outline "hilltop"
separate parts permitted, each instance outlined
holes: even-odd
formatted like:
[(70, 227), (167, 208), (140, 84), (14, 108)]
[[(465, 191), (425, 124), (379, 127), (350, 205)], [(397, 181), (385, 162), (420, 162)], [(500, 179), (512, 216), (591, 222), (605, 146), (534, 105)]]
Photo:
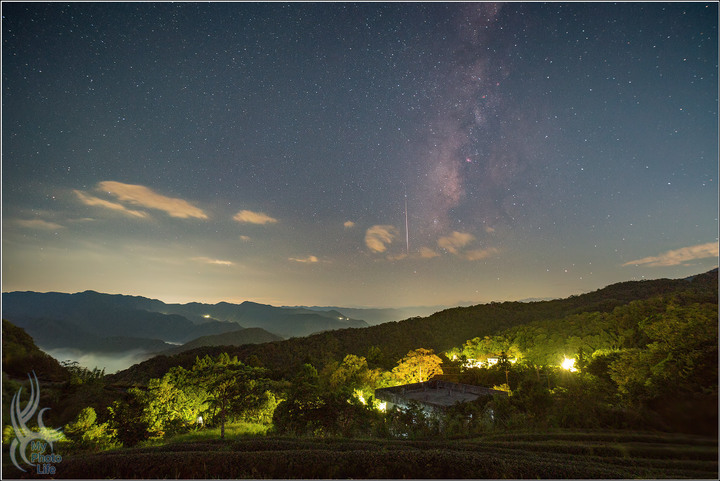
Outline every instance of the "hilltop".
[(221, 334), (202, 336), (179, 346), (174, 347), (158, 353), (158, 355), (172, 355), (202, 347), (215, 346), (239, 346), (247, 344), (258, 344), (282, 340), (282, 338), (259, 328), (246, 328)]

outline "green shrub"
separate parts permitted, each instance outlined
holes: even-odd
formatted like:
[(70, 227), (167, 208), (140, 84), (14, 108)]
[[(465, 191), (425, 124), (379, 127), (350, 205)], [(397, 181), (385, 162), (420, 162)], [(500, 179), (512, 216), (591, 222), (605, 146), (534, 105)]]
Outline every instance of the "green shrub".
[(93, 449), (100, 450), (116, 448), (121, 444), (117, 441), (115, 430), (111, 429), (107, 423), (96, 424), (97, 416), (95, 410), (91, 407), (85, 407), (78, 415), (75, 421), (64, 426), (64, 432), (69, 441), (77, 447), (85, 449)]

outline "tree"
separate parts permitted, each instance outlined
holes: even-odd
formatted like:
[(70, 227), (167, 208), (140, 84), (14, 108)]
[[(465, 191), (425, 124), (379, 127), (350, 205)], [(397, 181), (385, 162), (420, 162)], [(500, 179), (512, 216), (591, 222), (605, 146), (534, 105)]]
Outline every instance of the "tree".
[(262, 402), (275, 404), (275, 398), (265, 395), (268, 380), (264, 377), (267, 371), (263, 368), (256, 368), (248, 366), (239, 361), (236, 357), (230, 358), (226, 352), (213, 359), (208, 357), (198, 359), (193, 367), (193, 375), (198, 383), (208, 394), (207, 402), (219, 419), (221, 427), (221, 438), (224, 438), (226, 420), (232, 416), (241, 416), (247, 413), (256, 414), (263, 404)]
[(369, 366), (378, 367), (382, 366), (385, 362), (385, 356), (381, 348), (373, 345), (368, 350), (366, 358)]
[(414, 401), (410, 401), (408, 405), (403, 407), (396, 406), (389, 410), (386, 416), (387, 430), (390, 435), (394, 437), (414, 439), (419, 439), (438, 436), (440, 429), (440, 419), (430, 414), (424, 410), (420, 404)]
[[(357, 386), (363, 377), (361, 373), (367, 369), (364, 359), (356, 356), (348, 357), (341, 367), (330, 369), (324, 374), (331, 379), (322, 379), (311, 364), (305, 364), (293, 380), (285, 400), (278, 405), (273, 417), (274, 430), (278, 433), (300, 435), (309, 434), (318, 436), (333, 435), (353, 436), (358, 435), (371, 435), (381, 420), (381, 414), (361, 401), (356, 395), (352, 386)], [(344, 379), (349, 385), (341, 384)], [(338, 373), (333, 380), (334, 373)], [(334, 380), (337, 384), (331, 385)]]
[(503, 351), (501, 353), (497, 364), (498, 368), (505, 372), (505, 380), (506, 380), (505, 384), (509, 387), (509, 377), (508, 377), (511, 366), (507, 354)]
[(86, 383), (97, 383), (102, 385), (102, 381), (105, 375), (105, 370), (96, 367), (91, 370), (84, 367), (80, 366), (78, 362), (68, 360), (61, 363), (64, 368), (70, 373), (70, 385), (78, 385)]
[(238, 395), (238, 383), (232, 372), (222, 372), (216, 371), (208, 381), (207, 385), (211, 393), (208, 399), (210, 406), (218, 410), (221, 428), (221, 439), (224, 439), (225, 433), (225, 426), (228, 414), (232, 407), (235, 399)]
[(64, 433), (68, 439), (77, 445), (84, 448), (109, 449), (117, 446), (115, 439), (115, 431), (109, 428), (108, 423), (96, 424), (97, 416), (95, 410), (91, 407), (85, 407), (78, 415), (75, 421), (64, 426)]
[(398, 364), (392, 371), (396, 379), (401, 383), (407, 384), (412, 383), (423, 382), (435, 376), (443, 373), (441, 366), (442, 362), (441, 358), (434, 354), (433, 350), (419, 348), (408, 352), (404, 358), (398, 362)]
[(117, 439), (125, 446), (134, 446), (139, 442), (148, 439), (148, 425), (143, 414), (144, 406), (141, 405), (138, 398), (133, 393), (135, 388), (129, 390), (129, 395), (127, 399), (114, 401), (108, 408), (110, 415), (110, 420), (109, 425), (117, 434)]
[(317, 371), (312, 365), (305, 363), (293, 380), (286, 399), (279, 404), (273, 416), (273, 422), (275, 430), (280, 433), (302, 434), (307, 431), (313, 419), (312, 412), (318, 409), (322, 404), (319, 393), (319, 376)]
[(178, 371), (171, 371), (159, 379), (151, 379), (148, 383), (146, 390), (136, 388), (131, 391), (143, 407), (143, 416), (146, 423), (151, 437), (163, 437), (168, 430), (175, 431), (194, 422), (199, 414), (206, 408), (204, 391), (200, 392), (193, 386), (178, 386), (175, 378)]
[(670, 302), (666, 307), (665, 312), (647, 317), (639, 323), (639, 329), (649, 342), (645, 346), (625, 350), (611, 365), (611, 377), (618, 385), (620, 392), (629, 403), (647, 400), (660, 396), (669, 391), (680, 393), (688, 393), (717, 392), (718, 326), (717, 322), (718, 314), (718, 304), (693, 304), (682, 308)]
[(379, 374), (379, 370), (369, 370), (367, 360), (363, 357), (350, 354), (343, 359), (341, 364), (337, 366), (329, 376), (329, 385), (331, 389), (336, 389), (345, 388), (349, 390), (358, 390), (368, 391), (374, 388)]

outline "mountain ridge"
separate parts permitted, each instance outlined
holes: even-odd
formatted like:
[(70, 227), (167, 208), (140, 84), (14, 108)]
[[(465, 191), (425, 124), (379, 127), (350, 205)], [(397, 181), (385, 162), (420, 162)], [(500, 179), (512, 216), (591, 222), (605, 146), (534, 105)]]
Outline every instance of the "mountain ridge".
[(282, 340), (282, 338), (260, 328), (244, 328), (236, 331), (232, 331), (220, 334), (203, 336), (199, 337), (179, 346), (174, 346), (154, 354), (168, 356), (176, 354), (201, 347), (214, 346), (238, 346), (246, 344), (257, 344)]
[(352, 319), (339, 312), (317, 312), (300, 308), (287, 309), (246, 301), (241, 304), (223, 302), (212, 305), (195, 302), (186, 304), (166, 304), (161, 301), (144, 297), (119, 294), (106, 294), (91, 290), (74, 293), (19, 291), (2, 293), (4, 317), (24, 328), (45, 348), (73, 348), (88, 351), (103, 343), (102, 339), (110, 337), (137, 339), (136, 345), (128, 344), (128, 348), (162, 350), (160, 345), (149, 346), (150, 341), (177, 343), (186, 343), (200, 337), (235, 331), (241, 328), (259, 328), (280, 337), (301, 337), (317, 332), (350, 327), (365, 327), (369, 324), (361, 320)]

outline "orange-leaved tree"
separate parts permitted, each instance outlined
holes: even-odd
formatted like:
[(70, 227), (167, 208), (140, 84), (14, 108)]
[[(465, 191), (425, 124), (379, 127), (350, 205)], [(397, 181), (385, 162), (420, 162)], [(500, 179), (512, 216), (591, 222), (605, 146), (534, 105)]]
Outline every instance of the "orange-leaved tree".
[(420, 348), (408, 352), (405, 356), (392, 371), (397, 381), (402, 384), (423, 382), (435, 376), (443, 373), (441, 366), (442, 362), (441, 358), (434, 354), (434, 350)]

